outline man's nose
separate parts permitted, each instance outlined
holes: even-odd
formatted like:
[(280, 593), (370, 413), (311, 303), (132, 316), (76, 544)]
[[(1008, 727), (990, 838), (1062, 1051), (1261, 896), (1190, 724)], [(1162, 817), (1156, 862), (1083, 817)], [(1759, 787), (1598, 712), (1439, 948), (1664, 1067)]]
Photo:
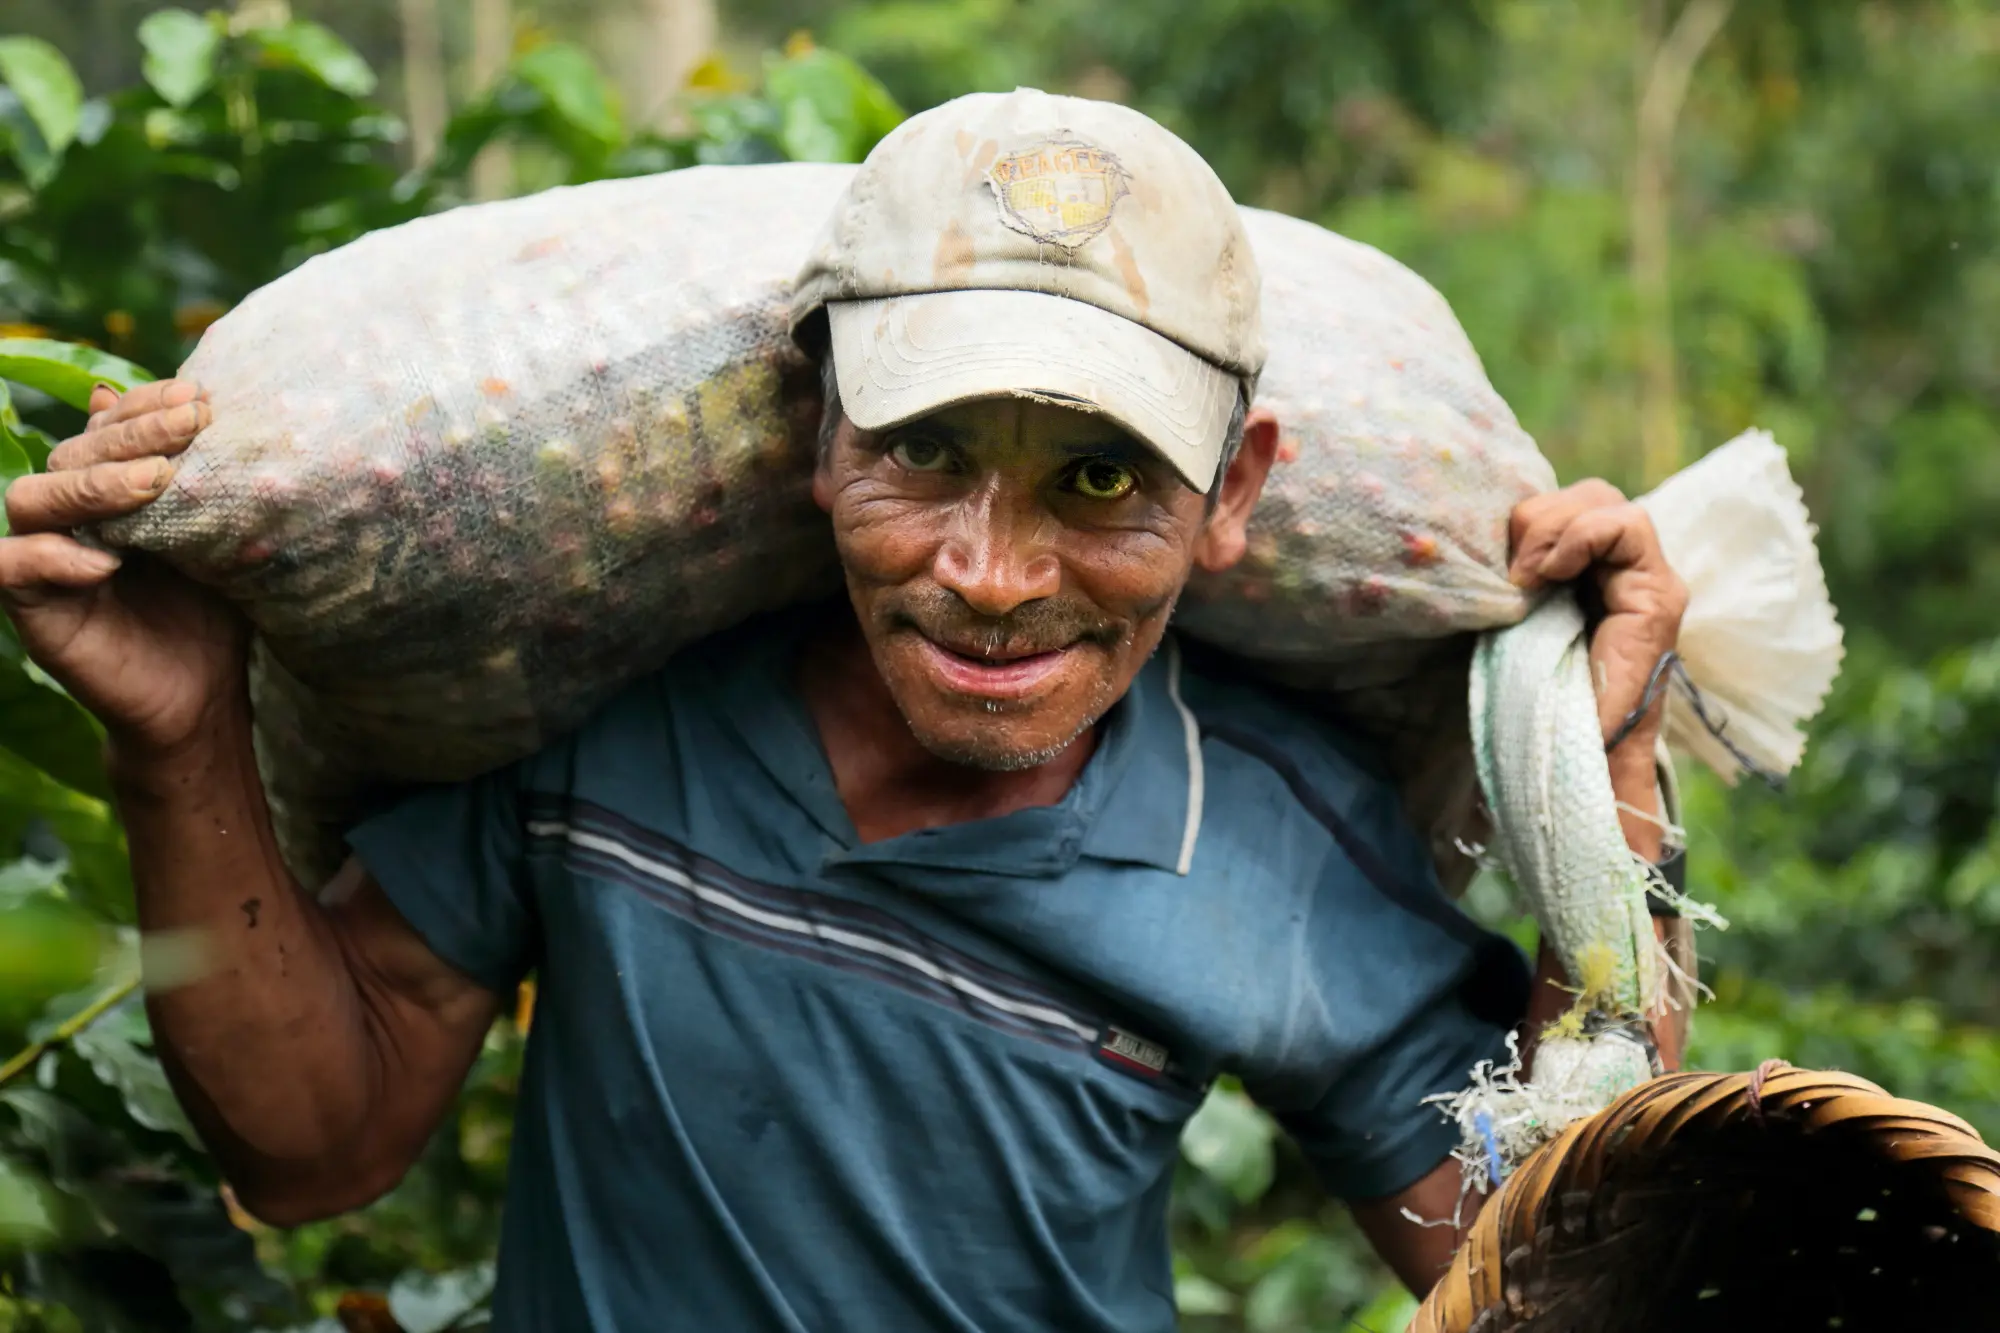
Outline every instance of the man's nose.
[(1028, 602), (1050, 597), (1060, 590), (1061, 570), (1049, 529), (1050, 519), (1033, 497), (999, 479), (989, 481), (957, 508), (950, 530), (940, 546), (934, 564), (934, 577), (976, 612), (988, 616), (1004, 616)]

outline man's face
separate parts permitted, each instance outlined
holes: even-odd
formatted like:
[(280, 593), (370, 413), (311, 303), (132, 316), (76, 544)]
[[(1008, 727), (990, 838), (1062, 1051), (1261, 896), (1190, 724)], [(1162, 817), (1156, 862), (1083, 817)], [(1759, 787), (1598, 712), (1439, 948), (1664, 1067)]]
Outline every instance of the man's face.
[(1257, 430), (1248, 501), (1235, 494), (1244, 465), (1234, 467), (1215, 512), (1162, 461), (1103, 417), (1027, 400), (997, 399), (962, 405), (876, 435), (843, 420), (816, 476), (815, 497), (831, 515), (851, 598), (877, 668), (920, 744), (943, 759), (991, 770), (1014, 770), (1046, 762), (1067, 747), (1119, 699), (1158, 644), (1193, 562), (1230, 564), (1241, 551), (1243, 518), (1263, 480), (1276, 430)]

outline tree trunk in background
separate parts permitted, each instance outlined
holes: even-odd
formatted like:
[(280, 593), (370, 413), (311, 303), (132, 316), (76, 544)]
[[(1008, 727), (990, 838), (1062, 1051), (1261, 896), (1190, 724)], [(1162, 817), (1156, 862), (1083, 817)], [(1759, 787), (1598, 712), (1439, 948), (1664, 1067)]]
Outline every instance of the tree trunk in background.
[(1664, 38), (1658, 38), (1660, 15), (1658, 3), (1648, 3), (1641, 12), (1642, 78), (1631, 200), (1631, 267), (1639, 318), (1641, 389), (1640, 413), (1643, 479), (1649, 487), (1663, 480), (1681, 467), (1677, 365), (1673, 334), (1670, 249), (1672, 147), (1676, 124), (1694, 68), (1729, 16), (1734, 0), (1689, 0)]
[(429, 163), (435, 153), (447, 118), (446, 71), (442, 33), (436, 0), (399, 0), (405, 110), (408, 124), (411, 165), (420, 167)]
[(243, 27), (274, 26), (290, 21), (293, 17), (288, 0), (238, 0), (233, 7), (233, 18), (235, 23)]
[(686, 128), (677, 123), (676, 97), (695, 68), (714, 49), (719, 29), (715, 0), (641, 0), (631, 9), (606, 18), (601, 45), (610, 55), (635, 128), (650, 127), (666, 131)]
[[(511, 59), (513, 40), (513, 24), (510, 0), (472, 0), (471, 96), (478, 98), (494, 86)], [(513, 192), (514, 176), (510, 147), (502, 142), (487, 146), (474, 161), (471, 173), (471, 188), (474, 199), (501, 198)]]

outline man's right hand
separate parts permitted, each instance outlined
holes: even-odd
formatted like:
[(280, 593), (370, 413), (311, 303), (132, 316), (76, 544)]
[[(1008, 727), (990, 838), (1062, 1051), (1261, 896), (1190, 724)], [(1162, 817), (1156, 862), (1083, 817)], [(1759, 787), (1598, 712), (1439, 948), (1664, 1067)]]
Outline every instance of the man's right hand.
[(217, 596), (155, 562), (120, 557), (90, 548), (68, 534), (73, 528), (133, 512), (157, 498), (172, 480), (177, 457), (213, 417), (207, 398), (192, 381), (168, 380), (133, 389), (122, 397), (100, 385), (91, 398), (87, 430), (52, 450), (45, 473), (19, 478), (5, 493), (9, 535), (0, 539), (0, 598), (29, 656), (104, 723), (116, 754), (139, 760), (176, 753), (243, 696), (247, 625), (239, 613)]
[(147, 991), (156, 1049), (181, 1103), (247, 1208), (270, 1223), (291, 1226), (365, 1204), (396, 1184), (448, 1111), (501, 1000), (438, 958), (357, 861), (330, 884), (299, 886), (279, 854), (255, 756), (246, 686), (247, 621), (224, 600), (154, 560), (105, 556), (68, 535), (72, 529), (139, 510), (166, 490), (177, 458), (211, 419), (210, 406), (193, 382), (166, 381), (118, 395), (100, 388), (85, 432), (52, 451), (47, 473), (18, 479), (5, 495), (12, 535), (0, 538), (0, 599), (30, 655), (103, 722), (111, 739), (115, 795), (128, 840), (141, 930), (195, 932), (221, 965), (190, 984)]

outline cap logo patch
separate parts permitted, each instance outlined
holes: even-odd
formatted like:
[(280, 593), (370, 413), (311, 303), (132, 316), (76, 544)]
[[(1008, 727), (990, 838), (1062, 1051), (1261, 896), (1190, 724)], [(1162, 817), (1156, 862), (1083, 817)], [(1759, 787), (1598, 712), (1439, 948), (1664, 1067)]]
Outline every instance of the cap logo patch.
[(1076, 248), (1108, 228), (1114, 207), (1128, 192), (1126, 171), (1112, 153), (1074, 140), (1050, 140), (998, 158), (987, 173), (1005, 224), (1042, 242)]

